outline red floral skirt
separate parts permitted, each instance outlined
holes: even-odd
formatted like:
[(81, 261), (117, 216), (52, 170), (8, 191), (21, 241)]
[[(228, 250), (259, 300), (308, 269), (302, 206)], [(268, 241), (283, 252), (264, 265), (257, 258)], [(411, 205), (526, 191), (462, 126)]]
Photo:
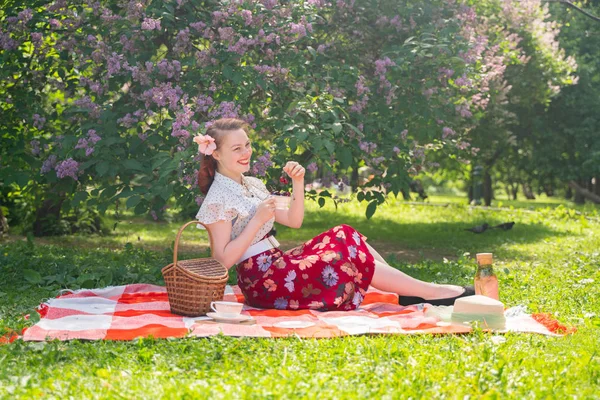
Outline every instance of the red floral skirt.
[(320, 234), (297, 247), (284, 252), (278, 248), (268, 250), (248, 258), (237, 265), (237, 276), (238, 284), (248, 305), (259, 308), (270, 308), (294, 310), (301, 309), (314, 309), (323, 311), (334, 310), (354, 310), (361, 304), (373, 276), (375, 265), (374, 257), (370, 252), (365, 242), (367, 238), (349, 225), (341, 224)]

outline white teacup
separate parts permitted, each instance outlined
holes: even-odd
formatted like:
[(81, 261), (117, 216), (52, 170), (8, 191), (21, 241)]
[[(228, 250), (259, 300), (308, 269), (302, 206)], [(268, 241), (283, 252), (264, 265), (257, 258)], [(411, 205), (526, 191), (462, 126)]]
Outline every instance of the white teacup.
[(272, 195), (272, 196), (275, 200), (275, 204), (276, 208), (282, 210), (289, 209), (291, 201), (291, 196), (276, 195)]
[(226, 301), (213, 301), (210, 305), (211, 309), (221, 316), (226, 317), (234, 318), (240, 315), (243, 308), (243, 303), (232, 302)]

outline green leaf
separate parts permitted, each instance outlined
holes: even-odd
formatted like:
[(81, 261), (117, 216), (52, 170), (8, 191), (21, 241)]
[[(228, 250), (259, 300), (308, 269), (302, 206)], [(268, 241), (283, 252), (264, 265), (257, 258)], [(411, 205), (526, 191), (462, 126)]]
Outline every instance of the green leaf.
[(328, 140), (324, 140), (324, 147), (328, 150), (329, 154), (333, 154), (335, 150), (335, 145), (332, 141)]
[(321, 197), (319, 197), (318, 202), (318, 203), (321, 208), (324, 207), (325, 203), (325, 198)]
[(376, 210), (377, 206), (377, 202), (374, 200), (369, 203), (366, 210), (366, 215), (367, 219), (370, 219), (372, 217)]
[(144, 213), (148, 210), (148, 206), (145, 202), (141, 202), (135, 207), (134, 212), (135, 215), (139, 215)]
[(173, 187), (169, 185), (167, 185), (161, 190), (159, 194), (161, 198), (162, 198), (166, 201), (170, 198), (173, 192)]
[(97, 173), (101, 177), (105, 175), (108, 172), (110, 165), (109, 163), (105, 161), (101, 161), (101, 162), (97, 164), (95, 168)]
[(82, 191), (75, 193), (71, 202), (72, 206), (76, 206), (88, 197), (88, 193), (85, 191)]
[(333, 130), (335, 134), (339, 134), (341, 132), (342, 128), (342, 124), (338, 122), (332, 124), (332, 130)]
[(127, 199), (126, 203), (126, 207), (129, 208), (137, 206), (140, 203), (141, 199), (141, 198), (138, 194)]
[(361, 137), (363, 137), (365, 136), (363, 132), (362, 132), (355, 126), (349, 123), (344, 124), (348, 126)]
[(341, 146), (337, 148), (336, 154), (336, 158), (340, 161), (341, 165), (341, 168), (348, 168), (352, 163), (352, 152), (349, 147), (343, 146)]
[(361, 191), (357, 193), (357, 199), (360, 203), (361, 202), (363, 201), (365, 197), (364, 192)]
[(131, 170), (145, 171), (145, 169), (143, 165), (139, 161), (132, 159), (128, 159), (123, 162), (123, 166), (128, 169)]
[(23, 269), (23, 275), (26, 280), (30, 283), (35, 284), (39, 284), (42, 282), (42, 278), (40, 274), (37, 271), (29, 269), (25, 269), (24, 271)]

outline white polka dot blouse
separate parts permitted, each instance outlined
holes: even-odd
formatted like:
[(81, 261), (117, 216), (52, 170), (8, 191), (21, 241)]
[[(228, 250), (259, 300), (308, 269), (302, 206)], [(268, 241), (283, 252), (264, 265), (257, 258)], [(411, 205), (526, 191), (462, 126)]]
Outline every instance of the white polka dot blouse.
[[(234, 180), (216, 171), (215, 172), (215, 177), (203, 202), (196, 216), (197, 220), (205, 224), (213, 223), (220, 220), (232, 221), (231, 241), (240, 235), (243, 230), (255, 214), (258, 206), (270, 193), (263, 181), (255, 177), (241, 176), (249, 190)], [(271, 230), (274, 224), (275, 218), (273, 217), (260, 228), (253, 240), (251, 244), (258, 242)], [(197, 228), (201, 229), (205, 229), (203, 225), (197, 223)]]

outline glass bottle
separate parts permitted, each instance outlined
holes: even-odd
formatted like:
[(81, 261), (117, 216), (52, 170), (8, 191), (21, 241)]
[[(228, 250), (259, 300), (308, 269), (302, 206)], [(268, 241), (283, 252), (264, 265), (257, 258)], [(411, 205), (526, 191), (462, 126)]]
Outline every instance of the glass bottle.
[(476, 256), (478, 267), (475, 277), (474, 282), (475, 291), (477, 295), (483, 295), (494, 299), (499, 300), (499, 288), (497, 276), (495, 274), (492, 267), (493, 259), (493, 253), (477, 253)]

